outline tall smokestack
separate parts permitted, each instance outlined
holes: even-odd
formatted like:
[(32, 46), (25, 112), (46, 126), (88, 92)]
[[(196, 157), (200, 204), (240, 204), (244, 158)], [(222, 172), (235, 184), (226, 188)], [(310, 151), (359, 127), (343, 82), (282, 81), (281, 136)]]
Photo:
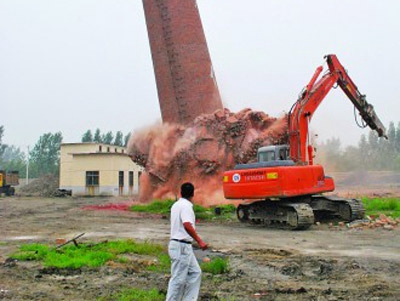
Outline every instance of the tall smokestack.
[(197, 5), (196, 0), (143, 0), (143, 3), (151, 49), (160, 106), (163, 122), (187, 124), (201, 114), (210, 113), (223, 108), (214, 73)]

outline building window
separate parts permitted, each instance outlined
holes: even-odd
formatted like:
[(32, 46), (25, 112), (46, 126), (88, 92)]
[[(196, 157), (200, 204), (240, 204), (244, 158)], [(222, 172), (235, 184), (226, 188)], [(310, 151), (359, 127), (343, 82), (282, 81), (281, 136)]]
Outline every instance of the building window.
[(129, 171), (129, 186), (132, 187), (134, 186), (134, 173), (133, 171)]
[(110, 152), (110, 147), (107, 147), (107, 152)]
[(99, 145), (99, 152), (102, 152), (102, 147), (103, 146)]
[(118, 151), (116, 147), (115, 149), (115, 153), (119, 152)]
[(124, 171), (119, 171), (119, 185), (120, 187), (124, 186)]
[(99, 171), (86, 171), (86, 186), (99, 186)]

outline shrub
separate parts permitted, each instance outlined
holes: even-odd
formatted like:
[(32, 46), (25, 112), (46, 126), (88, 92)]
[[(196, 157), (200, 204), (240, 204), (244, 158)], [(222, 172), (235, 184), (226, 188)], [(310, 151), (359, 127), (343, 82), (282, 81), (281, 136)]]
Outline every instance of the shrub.
[(227, 258), (218, 257), (214, 257), (210, 262), (205, 262), (201, 263), (201, 268), (203, 272), (205, 272), (210, 273), (214, 275), (226, 273), (229, 271), (229, 267), (228, 260)]

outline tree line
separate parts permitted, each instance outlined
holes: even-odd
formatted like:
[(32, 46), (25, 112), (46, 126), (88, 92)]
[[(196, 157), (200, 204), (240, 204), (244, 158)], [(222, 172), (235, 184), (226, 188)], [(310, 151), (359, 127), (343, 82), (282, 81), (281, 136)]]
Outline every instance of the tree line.
[(93, 134), (91, 130), (88, 130), (84, 133), (82, 137), (81, 142), (91, 142), (109, 144), (124, 147), (122, 146), (126, 146), (128, 142), (130, 137), (130, 133), (124, 136), (124, 135), (121, 131), (117, 131), (115, 135), (110, 131), (104, 134), (103, 135), (98, 127), (94, 132)]
[[(0, 170), (19, 171), (20, 178), (25, 178), (27, 175), (27, 171), (29, 174), (29, 178), (36, 178), (46, 174), (50, 174), (59, 175), (60, 146), (63, 140), (62, 132), (50, 133), (46, 133), (39, 137), (39, 138), (32, 149), (26, 152), (22, 151), (19, 147), (5, 144), (3, 142), (4, 130), (5, 132), (4, 126), (0, 126)], [(101, 133), (100, 129), (96, 129), (93, 135), (91, 130), (87, 130), (81, 137), (81, 142), (88, 142), (101, 143), (121, 146), (125, 146), (129, 140), (130, 134), (124, 135), (121, 131), (117, 131), (115, 135), (110, 131), (103, 134)]]
[(321, 164), (327, 169), (337, 171), (357, 171), (361, 170), (372, 171), (400, 171), (400, 122), (395, 126), (394, 122), (390, 122), (387, 132), (388, 139), (381, 137), (374, 131), (370, 130), (368, 134), (362, 134), (357, 146), (348, 146), (343, 149), (339, 138), (332, 138), (323, 143), (316, 145), (317, 152), (316, 157), (316, 162)]

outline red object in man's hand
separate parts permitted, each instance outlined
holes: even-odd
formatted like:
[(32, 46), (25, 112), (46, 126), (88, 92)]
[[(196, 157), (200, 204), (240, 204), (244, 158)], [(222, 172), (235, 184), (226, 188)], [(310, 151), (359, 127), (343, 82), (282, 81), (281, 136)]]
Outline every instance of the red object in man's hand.
[(201, 241), (197, 244), (199, 244), (199, 247), (203, 250), (204, 250), (208, 249), (208, 245), (202, 241)]

